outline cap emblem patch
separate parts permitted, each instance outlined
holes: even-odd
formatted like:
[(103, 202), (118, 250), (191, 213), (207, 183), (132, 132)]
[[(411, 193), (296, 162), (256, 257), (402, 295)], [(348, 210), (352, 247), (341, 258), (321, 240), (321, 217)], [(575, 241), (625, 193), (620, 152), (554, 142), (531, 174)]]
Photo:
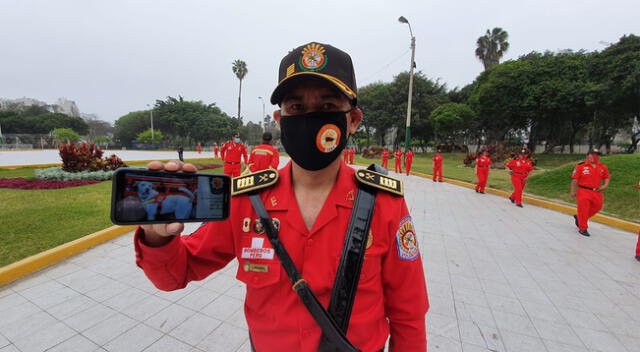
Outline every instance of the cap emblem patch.
[(299, 66), (301, 70), (308, 71), (320, 71), (326, 66), (328, 59), (325, 53), (325, 48), (320, 45), (316, 43), (311, 43), (304, 48), (301, 53), (302, 55), (299, 60)]
[(336, 125), (332, 124), (325, 124), (320, 130), (317, 135), (316, 140), (316, 145), (319, 150), (324, 153), (329, 153), (336, 149), (340, 141), (341, 134), (340, 130)]

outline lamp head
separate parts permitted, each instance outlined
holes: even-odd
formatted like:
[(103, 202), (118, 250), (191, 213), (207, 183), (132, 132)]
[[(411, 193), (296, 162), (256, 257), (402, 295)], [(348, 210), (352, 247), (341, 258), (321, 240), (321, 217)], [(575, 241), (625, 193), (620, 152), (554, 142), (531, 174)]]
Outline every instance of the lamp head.
[(402, 23), (408, 23), (408, 21), (404, 16), (400, 16), (398, 19), (399, 22)]

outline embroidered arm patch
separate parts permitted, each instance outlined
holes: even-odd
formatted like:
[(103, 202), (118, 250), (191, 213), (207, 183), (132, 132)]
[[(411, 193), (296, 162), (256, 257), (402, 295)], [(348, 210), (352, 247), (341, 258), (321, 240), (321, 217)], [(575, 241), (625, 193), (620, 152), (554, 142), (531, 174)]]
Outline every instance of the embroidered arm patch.
[(396, 239), (398, 251), (398, 255), (400, 259), (408, 261), (412, 261), (418, 258), (419, 254), (419, 249), (416, 236), (414, 227), (410, 216), (406, 216), (401, 219), (396, 235)]

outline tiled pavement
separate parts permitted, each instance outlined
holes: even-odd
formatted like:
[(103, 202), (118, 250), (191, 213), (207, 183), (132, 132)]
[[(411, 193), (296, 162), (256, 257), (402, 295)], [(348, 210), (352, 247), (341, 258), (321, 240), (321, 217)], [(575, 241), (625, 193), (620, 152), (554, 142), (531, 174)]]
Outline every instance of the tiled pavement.
[[(640, 352), (640, 264), (633, 257), (636, 236), (599, 224), (591, 224), (592, 238), (577, 235), (572, 217), (534, 206), (514, 207), (508, 200), (492, 195), (479, 195), (468, 189), (411, 176), (405, 179), (406, 197), (417, 228), (425, 267), (431, 307), (427, 317), (429, 351), (466, 352), (489, 351), (581, 351)], [(0, 289), (0, 351), (250, 351), (242, 306), (245, 287), (235, 279), (236, 262), (205, 280), (191, 283), (186, 289), (167, 293), (158, 291), (134, 264), (132, 236), (127, 234)]]

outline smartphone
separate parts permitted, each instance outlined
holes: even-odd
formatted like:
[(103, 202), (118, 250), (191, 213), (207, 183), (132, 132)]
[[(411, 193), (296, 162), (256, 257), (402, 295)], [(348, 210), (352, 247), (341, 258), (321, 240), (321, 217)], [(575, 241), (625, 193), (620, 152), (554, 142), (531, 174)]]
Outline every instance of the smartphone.
[(203, 222), (224, 220), (229, 216), (231, 180), (229, 176), (222, 174), (193, 173), (158, 171), (139, 168), (119, 168), (113, 175), (111, 214), (111, 219), (114, 224), (123, 225), (180, 222)]

